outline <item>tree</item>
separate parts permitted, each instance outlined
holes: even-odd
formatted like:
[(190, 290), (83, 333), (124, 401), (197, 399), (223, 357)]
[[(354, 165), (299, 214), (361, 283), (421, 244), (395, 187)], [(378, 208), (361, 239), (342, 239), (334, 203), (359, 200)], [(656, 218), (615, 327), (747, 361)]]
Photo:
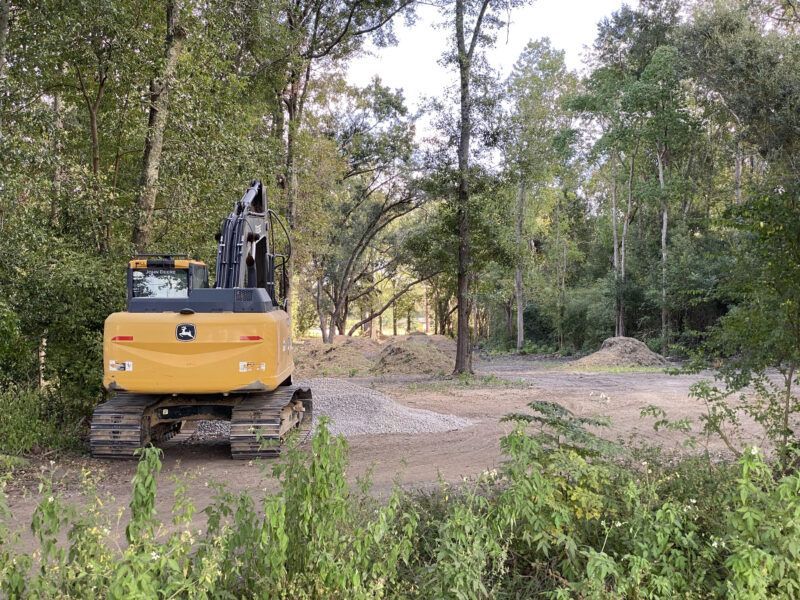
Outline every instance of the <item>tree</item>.
[(164, 137), (169, 111), (169, 95), (177, 68), (178, 61), (182, 51), (186, 33), (180, 21), (181, 4), (173, 0), (168, 0), (166, 6), (166, 30), (164, 66), (159, 78), (151, 80), (149, 88), (149, 114), (141, 177), (141, 189), (137, 199), (137, 216), (133, 232), (133, 244), (138, 252), (144, 252), (150, 242), (153, 212), (158, 191), (159, 170), (161, 161)]
[(660, 283), (662, 352), (666, 354), (669, 341), (669, 310), (667, 294), (668, 252), (668, 240), (670, 205), (670, 196), (675, 197), (679, 189), (670, 179), (680, 158), (686, 159), (692, 150), (692, 136), (696, 128), (683, 103), (683, 95), (680, 88), (681, 68), (678, 49), (671, 46), (661, 46), (654, 52), (651, 60), (643, 72), (638, 82), (632, 86), (627, 99), (628, 109), (642, 115), (643, 140), (656, 164), (658, 181), (658, 201), (661, 218), (660, 249)]
[(515, 226), (516, 259), (514, 284), (516, 311), (516, 350), (521, 350), (524, 343), (524, 319), (525, 299), (523, 285), (523, 276), (530, 245), (525, 223), (526, 205), (531, 198), (536, 199), (561, 175), (559, 168), (565, 162), (558, 152), (565, 147), (559, 147), (559, 136), (569, 130), (571, 117), (565, 110), (564, 99), (575, 93), (576, 78), (568, 72), (564, 60), (564, 53), (553, 49), (548, 39), (529, 42), (516, 64), (508, 83), (511, 104), (511, 134), (508, 144), (507, 168), (511, 171), (510, 177), (517, 183)]
[(455, 196), (456, 224), (458, 234), (457, 299), (457, 344), (454, 374), (472, 373), (472, 345), (470, 327), (471, 304), (470, 295), (471, 272), (470, 245), (470, 180), (471, 142), (474, 131), (473, 118), (475, 100), (472, 89), (481, 67), (481, 57), (476, 53), (481, 45), (490, 44), (493, 40), (492, 33), (504, 24), (499, 15), (504, 11), (520, 4), (520, 0), (454, 0), (454, 6), (449, 2), (443, 5), (444, 9), (454, 16), (453, 29), (453, 47), (445, 56), (446, 62), (455, 66), (458, 73), (459, 96), (458, 100), (459, 112), (457, 135), (457, 183)]
[[(311, 269), (306, 271), (306, 284), (315, 300), (324, 341), (331, 342), (336, 331), (341, 335), (349, 334), (383, 314), (394, 302), (414, 286), (432, 276), (433, 271), (424, 267), (416, 270), (403, 250), (403, 230), (394, 224), (420, 206), (424, 199), (412, 178), (413, 120), (408, 115), (400, 92), (390, 90), (376, 80), (364, 90), (345, 88), (341, 94), (334, 87), (325, 94), (325, 110), (321, 117), (321, 124), (336, 149), (326, 146), (340, 157), (339, 165), (327, 174), (333, 179), (318, 183), (319, 195), (306, 201), (306, 211), (296, 229), (308, 244)], [(374, 298), (387, 282), (396, 279), (403, 270), (415, 272), (416, 276), (399, 286), (388, 300), (379, 304), (371, 303), (363, 318), (348, 329), (347, 318), (354, 303)], [(316, 162), (316, 169), (324, 164), (321, 156)]]
[[(762, 167), (752, 173), (743, 190), (742, 198), (729, 208), (724, 223), (736, 232), (729, 252), (735, 257), (735, 266), (726, 273), (725, 288), (737, 303), (714, 329), (703, 351), (723, 360), (716, 377), (724, 383), (722, 389), (705, 383), (696, 388), (696, 395), (709, 405), (705, 429), (720, 434), (734, 453), (742, 450), (728, 433), (739, 426), (742, 412), (762, 425), (777, 450), (780, 468), (787, 470), (797, 463), (797, 442), (796, 419), (800, 406), (796, 387), (800, 380), (800, 243), (796, 232), (800, 231), (800, 143), (796, 134), (800, 121), (796, 107), (800, 101), (800, 76), (791, 66), (800, 60), (800, 43), (792, 23), (777, 27), (763, 19), (778, 3), (769, 3), (766, 7), (705, 5), (687, 31), (687, 46), (693, 53), (692, 70), (705, 93), (715, 99), (744, 144), (756, 149)], [(754, 391), (732, 403), (727, 400), (749, 388)], [(769, 371), (774, 369), (780, 376), (777, 382)]]
[[(413, 5), (413, 0), (344, 1), (303, 0), (276, 6), (269, 2), (256, 2), (246, 11), (248, 19), (257, 14), (257, 21), (265, 27), (246, 33), (241, 50), (256, 55), (255, 73), (259, 74), (280, 69), (283, 74), (279, 82), (270, 82), (268, 89), (279, 97), (281, 106), (274, 116), (274, 137), (285, 141), (282, 183), (285, 195), (287, 221), (291, 231), (297, 226), (298, 164), (297, 143), (303, 122), (315, 65), (323, 61), (339, 61), (347, 58), (359, 49), (368, 36), (380, 44), (392, 42), (391, 21), (398, 13)], [(293, 259), (288, 265), (287, 310), (291, 313), (291, 290), (294, 268)], [(283, 52), (275, 53), (274, 47), (280, 47)], [(259, 36), (258, 31), (265, 31), (267, 35)]]

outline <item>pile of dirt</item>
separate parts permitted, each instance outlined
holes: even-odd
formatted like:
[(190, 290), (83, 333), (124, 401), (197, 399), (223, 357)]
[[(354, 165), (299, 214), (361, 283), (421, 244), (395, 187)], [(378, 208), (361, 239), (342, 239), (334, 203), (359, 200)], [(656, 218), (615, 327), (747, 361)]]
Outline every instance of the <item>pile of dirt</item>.
[(332, 344), (325, 344), (320, 340), (308, 340), (296, 342), (294, 346), (294, 358), (296, 369), (296, 377), (356, 377), (374, 375), (434, 375), (448, 373), (452, 370), (455, 356), (455, 341), (443, 335), (427, 335), (423, 333), (415, 333), (407, 335), (385, 338), (381, 341), (364, 338), (337, 336)]
[(344, 377), (367, 375), (381, 352), (381, 343), (370, 339), (342, 336), (337, 336), (331, 344), (325, 344), (320, 340), (309, 340), (294, 343), (294, 359), (297, 377), (325, 376)]
[(604, 340), (600, 350), (574, 362), (569, 366), (586, 367), (609, 366), (616, 367), (636, 367), (663, 366), (668, 363), (664, 357), (652, 351), (642, 342), (634, 338), (626, 337), (614, 337)]
[(450, 348), (441, 340), (434, 340), (433, 337), (441, 338), (445, 336), (429, 336), (424, 335), (410, 335), (391, 340), (385, 344), (377, 361), (370, 371), (376, 374), (397, 374), (416, 375), (421, 374), (436, 375), (448, 373), (452, 370), (455, 350), (453, 345), (452, 357), (449, 352)]

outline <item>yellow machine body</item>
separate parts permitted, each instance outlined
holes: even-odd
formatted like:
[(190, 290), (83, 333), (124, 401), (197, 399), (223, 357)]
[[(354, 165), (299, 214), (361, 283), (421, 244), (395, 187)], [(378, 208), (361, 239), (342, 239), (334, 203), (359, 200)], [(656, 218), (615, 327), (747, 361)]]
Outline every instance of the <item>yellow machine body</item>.
[[(104, 334), (104, 384), (107, 389), (149, 394), (211, 394), (244, 391), (272, 391), (289, 378), (293, 370), (289, 317), (282, 309), (264, 313), (197, 313), (188, 315), (177, 313), (115, 313), (106, 318)], [(193, 326), (194, 337), (185, 341), (178, 340), (177, 334), (187, 325)]]

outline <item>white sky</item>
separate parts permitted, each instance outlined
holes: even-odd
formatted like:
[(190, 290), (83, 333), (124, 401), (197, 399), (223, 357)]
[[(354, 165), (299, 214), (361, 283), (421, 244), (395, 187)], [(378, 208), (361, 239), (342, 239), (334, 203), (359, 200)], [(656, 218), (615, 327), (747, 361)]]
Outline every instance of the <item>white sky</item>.
[[(419, 5), (417, 23), (409, 29), (400, 19), (394, 24), (399, 44), (389, 48), (373, 48), (366, 54), (352, 61), (348, 70), (348, 79), (351, 84), (364, 86), (377, 74), (389, 88), (403, 88), (408, 107), (413, 111), (418, 108), (421, 98), (439, 95), (444, 83), (454, 81), (454, 73), (450, 73), (438, 64), (447, 40), (447, 31), (433, 27), (442, 17), (434, 7)], [(499, 33), (496, 45), (488, 54), (491, 64), (506, 77), (528, 41), (548, 36), (553, 46), (565, 50), (567, 65), (573, 69), (582, 69), (584, 49), (592, 44), (596, 35), (597, 23), (604, 17), (619, 9), (624, 0), (538, 0), (534, 3), (512, 11), (510, 26)]]

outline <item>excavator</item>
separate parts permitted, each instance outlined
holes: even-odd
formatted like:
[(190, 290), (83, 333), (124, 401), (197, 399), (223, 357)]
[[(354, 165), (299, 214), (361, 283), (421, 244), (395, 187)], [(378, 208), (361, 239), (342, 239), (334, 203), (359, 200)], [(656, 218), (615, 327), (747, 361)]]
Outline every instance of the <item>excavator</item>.
[[(135, 255), (127, 268), (127, 310), (112, 314), (105, 320), (103, 350), (104, 372), (103, 383), (109, 398), (94, 410), (90, 431), (91, 455), (103, 458), (132, 458), (138, 448), (170, 439), (186, 424), (202, 420), (230, 420), (230, 446), (233, 459), (248, 459), (275, 456), (290, 433), (307, 434), (311, 427), (313, 409), (311, 389), (292, 385), (293, 362), (290, 323), (286, 308), (286, 266), (292, 245), (282, 219), (268, 206), (266, 188), (256, 179), (221, 225), (218, 240), (215, 286), (209, 287), (208, 265), (183, 255)], [(287, 253), (276, 254), (275, 233), (286, 235)]]

